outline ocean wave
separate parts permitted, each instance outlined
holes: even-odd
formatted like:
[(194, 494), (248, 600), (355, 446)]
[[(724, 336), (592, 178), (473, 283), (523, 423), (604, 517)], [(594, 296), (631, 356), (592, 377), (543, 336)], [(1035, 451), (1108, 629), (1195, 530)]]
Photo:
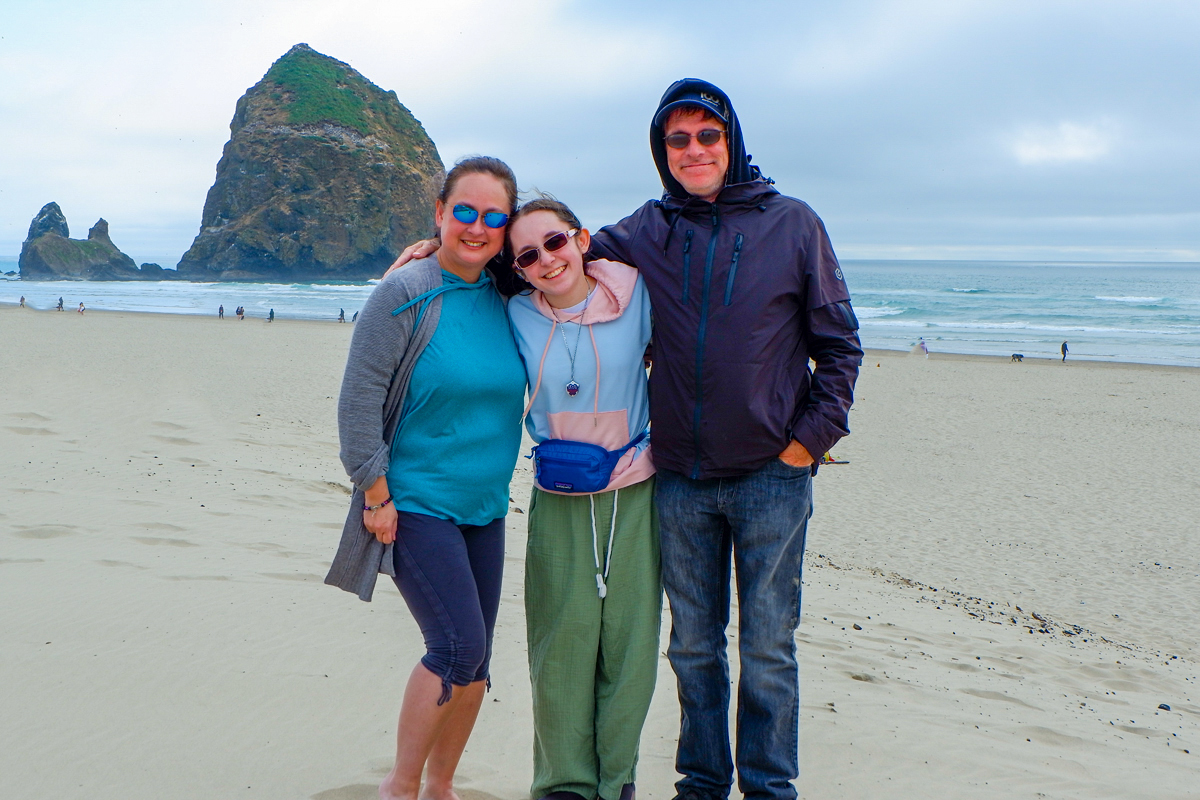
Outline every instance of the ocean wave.
[(973, 294), (978, 293), (986, 293), (990, 290), (979, 288), (964, 288), (952, 287), (951, 291), (959, 293), (969, 293)]
[(1140, 296), (1096, 296), (1093, 298), (1097, 300), (1141, 304), (1156, 304), (1163, 301), (1164, 297)]
[(1146, 329), (1077, 325), (1054, 325), (1023, 322), (980, 322), (972, 321), (960, 322), (933, 320), (887, 320), (877, 319), (868, 323), (873, 327), (940, 329), (959, 331), (1020, 331), (1066, 333), (1092, 333), (1106, 335), (1118, 334), (1144, 336), (1197, 336), (1200, 332), (1200, 326), (1187, 325), (1173, 326), (1163, 329)]
[(861, 319), (870, 319), (897, 315), (905, 313), (905, 309), (889, 307), (862, 307), (854, 306), (855, 315)]

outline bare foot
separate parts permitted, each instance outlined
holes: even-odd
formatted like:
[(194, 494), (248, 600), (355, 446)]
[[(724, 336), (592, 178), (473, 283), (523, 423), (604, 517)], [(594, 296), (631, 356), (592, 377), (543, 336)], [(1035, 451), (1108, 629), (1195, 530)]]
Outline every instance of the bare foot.
[(431, 786), (427, 783), (420, 794), (419, 800), (461, 800), (453, 789), (453, 787), (448, 785), (440, 788), (435, 786)]
[(398, 780), (394, 770), (385, 777), (378, 790), (380, 800), (418, 800), (420, 785), (405, 786)]

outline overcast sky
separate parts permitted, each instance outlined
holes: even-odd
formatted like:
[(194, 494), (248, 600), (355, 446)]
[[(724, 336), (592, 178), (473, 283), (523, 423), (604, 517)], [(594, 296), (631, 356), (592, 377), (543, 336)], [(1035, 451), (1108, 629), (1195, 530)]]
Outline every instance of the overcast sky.
[(208, 0), (201, 2), (5, 0), (0, 20), (0, 256), (16, 256), (33, 216), (45, 202), (58, 201), (78, 238), (102, 215), (115, 243), (137, 260), (173, 266), (194, 238), (236, 101), (292, 45), (300, 41), (349, 64), (400, 99), (424, 125), (447, 165), (466, 153), (494, 154), (511, 163), (523, 188), (546, 189), (572, 205), (590, 227), (614, 221), (663, 191), (646, 145), (650, 117), (664, 88), (679, 77), (704, 77), (728, 91), (743, 123), (748, 149), (782, 192), (807, 201), (824, 220), (842, 258), (942, 258), (1200, 261), (1200, 2), (912, 1), (792, 2), (465, 0)]

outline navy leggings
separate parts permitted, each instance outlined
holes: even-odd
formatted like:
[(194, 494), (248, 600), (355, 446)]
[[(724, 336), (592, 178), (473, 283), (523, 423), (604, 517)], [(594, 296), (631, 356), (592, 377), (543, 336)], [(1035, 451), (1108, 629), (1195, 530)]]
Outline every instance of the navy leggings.
[(393, 555), (396, 574), (395, 581), (423, 634), (427, 652), (420, 662), (442, 680), (443, 692), (438, 704), (446, 703), (451, 697), (451, 685), (463, 686), (488, 678), (494, 628), (499, 605), (504, 555), (504, 517), (481, 526), (463, 525), (423, 514), (400, 511)]

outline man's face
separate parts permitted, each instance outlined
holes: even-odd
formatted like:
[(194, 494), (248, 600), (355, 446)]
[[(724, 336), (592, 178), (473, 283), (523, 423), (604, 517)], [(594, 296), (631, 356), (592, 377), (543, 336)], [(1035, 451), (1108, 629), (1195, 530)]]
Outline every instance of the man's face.
[(695, 135), (706, 129), (724, 130), (725, 126), (718, 120), (706, 116), (701, 112), (685, 108), (672, 112), (664, 127), (664, 136), (680, 133), (691, 135), (688, 145), (681, 149), (666, 147), (668, 165), (672, 175), (688, 193), (710, 202), (714, 200), (724, 185), (729, 164), (729, 155), (726, 137), (722, 136), (716, 143), (708, 146), (701, 145)]

